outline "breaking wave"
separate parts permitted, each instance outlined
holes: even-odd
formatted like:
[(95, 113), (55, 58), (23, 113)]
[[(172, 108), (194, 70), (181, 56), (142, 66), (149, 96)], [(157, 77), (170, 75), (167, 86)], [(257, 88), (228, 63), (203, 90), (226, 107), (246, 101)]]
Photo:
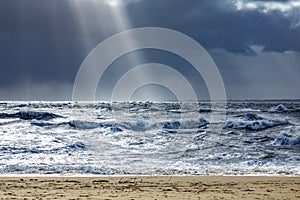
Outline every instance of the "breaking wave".
[(293, 126), (286, 130), (281, 131), (281, 133), (276, 138), (273, 143), (275, 145), (283, 146), (287, 146), (300, 145), (300, 126)]
[(31, 124), (34, 125), (42, 127), (57, 127), (67, 125), (74, 128), (79, 129), (89, 129), (104, 128), (108, 128), (112, 131), (115, 132), (122, 131), (122, 130), (117, 124), (111, 123), (102, 123), (90, 122), (77, 120), (73, 120), (71, 121), (56, 123), (52, 123), (40, 121), (32, 121)]
[(102, 122), (102, 123), (75, 120), (64, 122), (55, 123), (51, 122), (36, 120), (32, 120), (31, 123), (33, 125), (43, 127), (52, 127), (67, 126), (65, 125), (78, 129), (88, 129), (105, 128), (109, 128), (111, 131), (116, 132), (122, 131), (124, 129), (141, 132), (149, 130), (162, 129), (193, 129), (205, 127), (210, 124), (207, 120), (203, 118), (199, 118), (198, 120), (190, 120), (174, 121), (154, 122), (150, 120), (139, 120), (135, 122), (128, 122), (110, 123), (106, 123)]
[(255, 114), (251, 113), (247, 113), (247, 114), (241, 116), (237, 116), (237, 118), (234, 118), (226, 121), (225, 126), (225, 127), (229, 128), (238, 129), (246, 129), (256, 131), (265, 129), (281, 125), (287, 125), (291, 123), (286, 119), (283, 120), (279, 119), (272, 119)]
[(43, 112), (27, 111), (19, 111), (19, 112), (11, 114), (5, 113), (0, 113), (0, 118), (18, 118), (26, 120), (36, 119), (37, 120), (48, 120), (56, 118), (61, 118), (62, 116), (47, 112)]

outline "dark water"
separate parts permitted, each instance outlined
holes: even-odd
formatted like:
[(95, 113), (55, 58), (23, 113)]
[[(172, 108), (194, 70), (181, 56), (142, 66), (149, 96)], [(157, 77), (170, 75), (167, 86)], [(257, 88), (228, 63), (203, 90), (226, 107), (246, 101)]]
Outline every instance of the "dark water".
[(256, 101), (258, 102), (232, 102), (212, 105), (206, 102), (192, 103), (123, 102), (117, 103), (93, 102), (0, 102), (0, 174), (127, 174), (169, 174), (220, 175), (300, 175), (300, 102), (296, 101), (276, 102)]

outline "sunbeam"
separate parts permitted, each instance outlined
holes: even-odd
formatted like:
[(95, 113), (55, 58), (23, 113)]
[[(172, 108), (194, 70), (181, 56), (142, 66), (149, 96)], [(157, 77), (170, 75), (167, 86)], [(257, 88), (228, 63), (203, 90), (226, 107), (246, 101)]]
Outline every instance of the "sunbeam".
[[(90, 50), (94, 46), (90, 46), (95, 44), (94, 37), (95, 32), (96, 32), (107, 38), (112, 35), (132, 28), (130, 20), (127, 13), (126, 6), (129, 1), (111, 0), (102, 1), (92, 0), (85, 1), (79, 0), (74, 1), (70, 2), (73, 6), (80, 25), (80, 29), (85, 48), (86, 50)], [(132, 66), (143, 61), (142, 55), (132, 55), (128, 61)], [(124, 46), (130, 48), (134, 46), (134, 37), (129, 40), (125, 40), (118, 44), (120, 46)], [(140, 74), (141, 77), (147, 75), (143, 74)], [(117, 45), (113, 48), (119, 48)]]
[[(91, 0), (81, 1), (83, 0), (75, 0), (70, 2), (71, 6), (75, 10), (76, 16), (78, 20), (82, 34), (84, 38), (83, 38), (88, 45), (92, 38), (94, 33), (99, 33), (107, 37), (111, 36), (113, 34), (127, 30), (132, 28), (130, 21), (128, 17), (126, 9), (125, 4), (118, 0), (109, 0), (105, 1)], [(125, 45), (129, 45), (131, 43), (127, 40)]]

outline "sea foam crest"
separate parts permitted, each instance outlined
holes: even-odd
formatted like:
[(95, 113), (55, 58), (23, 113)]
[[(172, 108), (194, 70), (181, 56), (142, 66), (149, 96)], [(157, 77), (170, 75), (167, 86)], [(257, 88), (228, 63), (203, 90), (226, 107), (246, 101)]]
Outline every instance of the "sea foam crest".
[(117, 124), (113, 123), (101, 123), (91, 122), (85, 121), (75, 120), (64, 122), (55, 123), (51, 123), (43, 121), (32, 120), (30, 124), (42, 127), (56, 127), (68, 125), (69, 126), (76, 129), (91, 129), (102, 128), (109, 129), (113, 132), (117, 132), (122, 131), (121, 127)]
[(281, 113), (282, 112), (286, 112), (287, 110), (287, 109), (284, 105), (280, 104), (275, 107), (271, 108), (271, 110), (269, 111), (274, 112)]
[(284, 119), (285, 120), (276, 119), (272, 119), (263, 117), (256, 114), (251, 113), (247, 113), (247, 114), (240, 116), (237, 117), (239, 118), (235, 118), (227, 120), (225, 124), (225, 127), (237, 129), (245, 129), (257, 131), (258, 130), (262, 130), (268, 128), (275, 127), (273, 126), (286, 125), (291, 123), (288, 120)]
[(0, 118), (18, 118), (26, 120), (36, 119), (37, 120), (48, 120), (56, 118), (63, 117), (58, 115), (57, 115), (53, 113), (45, 112), (26, 111), (19, 111), (19, 112), (11, 114), (5, 113), (0, 113)]
[(276, 138), (273, 143), (275, 145), (280, 145), (278, 146), (287, 145), (291, 146), (296, 145), (300, 145), (300, 126), (294, 126), (292, 127), (288, 127), (288, 129), (281, 131), (279, 135)]
[(163, 123), (163, 129), (194, 129), (204, 127), (210, 123), (205, 119), (200, 117), (198, 120), (191, 120), (193, 119), (178, 121), (167, 121)]
[(286, 134), (282, 134), (276, 138), (274, 142), (275, 145), (299, 145), (300, 143), (300, 136), (293, 136)]

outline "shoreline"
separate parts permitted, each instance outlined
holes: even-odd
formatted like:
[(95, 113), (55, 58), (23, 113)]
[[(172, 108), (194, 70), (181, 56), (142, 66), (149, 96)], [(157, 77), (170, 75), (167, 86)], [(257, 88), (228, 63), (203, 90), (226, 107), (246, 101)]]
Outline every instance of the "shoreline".
[(300, 199), (300, 176), (136, 176), (130, 175), (120, 176), (116, 175), (110, 176), (38, 176), (8, 176), (0, 176), (0, 198), (8, 199), (17, 198), (38, 199), (42, 198), (57, 199), (140, 199), (233, 199)]
[(296, 175), (270, 174), (260, 174), (254, 175), (256, 174), (250, 175), (200, 175), (191, 175), (177, 174), (171, 175), (151, 174), (146, 174), (148, 175), (140, 174), (113, 174), (111, 175), (85, 174), (38, 174), (0, 174), (0, 179), (3, 178), (15, 178), (13, 177), (19, 178), (26, 177), (30, 178), (33, 177), (52, 178), (50, 177), (57, 178), (91, 178), (89, 177), (96, 178), (119, 177), (264, 177), (268, 177), (281, 178), (279, 177), (286, 178), (284, 177), (291, 178), (300, 178), (300, 175)]

